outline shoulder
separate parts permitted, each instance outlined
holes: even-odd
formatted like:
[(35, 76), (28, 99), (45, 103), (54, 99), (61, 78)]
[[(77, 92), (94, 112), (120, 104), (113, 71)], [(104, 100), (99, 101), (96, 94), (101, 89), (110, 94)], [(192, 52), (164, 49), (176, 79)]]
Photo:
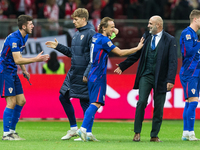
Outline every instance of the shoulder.
[(163, 35), (170, 39), (174, 39), (175, 37), (164, 31), (163, 30)]

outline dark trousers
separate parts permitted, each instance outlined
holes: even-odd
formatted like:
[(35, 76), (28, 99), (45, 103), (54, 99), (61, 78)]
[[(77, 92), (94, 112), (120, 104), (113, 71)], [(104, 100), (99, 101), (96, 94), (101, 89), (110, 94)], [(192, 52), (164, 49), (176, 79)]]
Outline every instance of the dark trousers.
[[(147, 105), (148, 97), (152, 89), (152, 88), (155, 89), (154, 80), (154, 75), (149, 74), (141, 77), (139, 83), (139, 101), (137, 102), (135, 118), (134, 128), (134, 132), (137, 133), (141, 133), (142, 125), (144, 118), (145, 109)], [(153, 95), (154, 101), (154, 110), (152, 124), (152, 130), (150, 136), (153, 137), (157, 137), (158, 133), (159, 133), (162, 122), (163, 113), (163, 109), (165, 101), (166, 93), (158, 93), (154, 90), (154, 96)]]

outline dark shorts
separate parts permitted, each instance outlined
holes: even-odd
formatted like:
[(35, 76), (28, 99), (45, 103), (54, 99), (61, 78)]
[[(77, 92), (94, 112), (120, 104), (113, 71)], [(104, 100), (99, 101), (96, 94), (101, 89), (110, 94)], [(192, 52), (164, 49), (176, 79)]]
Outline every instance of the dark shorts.
[(2, 73), (0, 73), (0, 91), (1, 97), (8, 96), (15, 96), (21, 94), (23, 94), (23, 90), (21, 82), (18, 76), (19, 75), (10, 75)]
[(88, 82), (88, 86), (89, 96), (90, 103), (99, 103), (103, 106), (105, 105), (105, 101), (106, 87), (106, 83), (102, 82), (104, 83), (99, 82), (101, 83), (92, 82)]
[(199, 77), (195, 77), (180, 75), (181, 84), (182, 84), (184, 91), (184, 95), (185, 99), (192, 97), (199, 97), (199, 85), (200, 87), (199, 82)]

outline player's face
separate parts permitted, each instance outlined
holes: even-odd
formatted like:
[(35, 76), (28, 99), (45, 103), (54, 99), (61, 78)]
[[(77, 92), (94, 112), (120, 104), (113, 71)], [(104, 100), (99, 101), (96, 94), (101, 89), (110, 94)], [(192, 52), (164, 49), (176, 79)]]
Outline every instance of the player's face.
[(198, 18), (196, 18), (196, 22), (199, 30), (200, 28), (200, 17)]
[(76, 28), (79, 28), (84, 26), (86, 22), (85, 19), (86, 18), (74, 17), (73, 20), (73, 22)]
[(105, 28), (106, 36), (109, 36), (107, 37), (111, 36), (115, 29), (115, 25), (113, 21), (108, 21), (108, 26), (109, 27)]
[(153, 34), (153, 35), (157, 33), (157, 28), (156, 24), (157, 26), (155, 19), (154, 21), (151, 17), (148, 24), (149, 32), (149, 33)]
[(26, 33), (27, 34), (31, 34), (34, 27), (33, 22), (32, 21), (28, 21), (26, 26), (23, 28)]

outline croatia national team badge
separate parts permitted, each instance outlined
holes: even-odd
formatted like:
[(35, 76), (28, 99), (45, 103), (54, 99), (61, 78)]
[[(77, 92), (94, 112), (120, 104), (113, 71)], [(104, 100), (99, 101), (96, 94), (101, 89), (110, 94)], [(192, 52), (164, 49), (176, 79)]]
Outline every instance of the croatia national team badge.
[(11, 88), (8, 88), (9, 92), (12, 93), (13, 92), (13, 88), (9, 87)]
[(84, 35), (81, 35), (80, 37), (81, 41), (84, 37)]
[(111, 47), (113, 45), (111, 41), (107, 42), (108, 46)]
[(191, 91), (194, 95), (196, 90), (195, 91), (194, 87), (192, 90), (191, 88)]
[(17, 43), (12, 43), (12, 48), (17, 48)]
[(191, 39), (191, 35), (189, 34), (187, 34), (186, 37), (187, 40)]

